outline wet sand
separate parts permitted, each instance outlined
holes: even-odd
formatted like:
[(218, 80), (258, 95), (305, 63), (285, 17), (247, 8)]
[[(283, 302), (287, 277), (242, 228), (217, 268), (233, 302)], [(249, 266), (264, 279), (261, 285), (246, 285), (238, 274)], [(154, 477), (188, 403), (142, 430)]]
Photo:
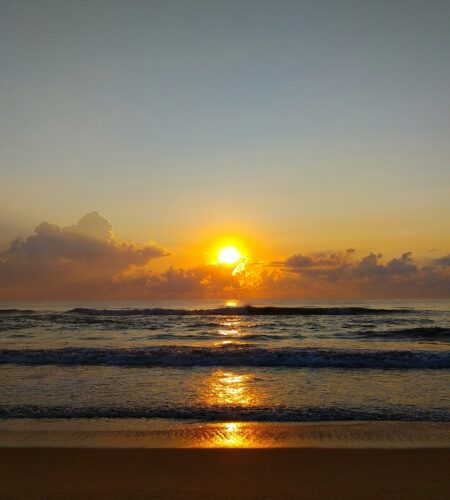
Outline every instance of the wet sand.
[(161, 499), (328, 499), (439, 499), (450, 498), (450, 449), (319, 449), (315, 448), (229, 449), (179, 449), (17, 448), (1, 448), (0, 453), (0, 498), (5, 499), (126, 499), (132, 498)]

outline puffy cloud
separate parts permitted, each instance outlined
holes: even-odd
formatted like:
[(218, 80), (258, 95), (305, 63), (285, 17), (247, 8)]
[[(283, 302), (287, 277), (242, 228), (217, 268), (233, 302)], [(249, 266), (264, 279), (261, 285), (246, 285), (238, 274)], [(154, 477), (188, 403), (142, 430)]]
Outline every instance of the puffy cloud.
[(380, 254), (376, 255), (372, 253), (362, 259), (351, 269), (356, 277), (376, 278), (389, 277), (414, 274), (418, 271), (418, 267), (413, 261), (411, 252), (407, 252), (402, 254), (399, 258), (395, 258), (391, 260), (385, 265), (380, 264), (379, 259), (383, 256)]
[(45, 221), (37, 226), (34, 234), (25, 239), (16, 239), (4, 252), (0, 253), (0, 296), (5, 298), (14, 297), (30, 297), (39, 296), (60, 297), (95, 296), (102, 293), (107, 294), (110, 287), (114, 285), (115, 277), (132, 266), (145, 269), (151, 259), (167, 255), (164, 250), (152, 243), (141, 245), (118, 240), (115, 236), (110, 222), (95, 211), (83, 216), (75, 225), (61, 228)]
[(319, 252), (306, 255), (299, 254), (289, 257), (284, 261), (275, 263), (278, 267), (283, 266), (287, 271), (302, 274), (306, 274), (318, 277), (322, 276), (332, 280), (343, 278), (376, 278), (387, 277), (397, 275), (407, 275), (412, 274), (418, 271), (418, 267), (413, 261), (411, 252), (403, 253), (399, 258), (394, 258), (383, 265), (380, 261), (382, 254), (371, 253), (360, 259), (355, 258), (355, 250), (349, 249), (344, 252)]
[(371, 253), (361, 258), (357, 258), (354, 250), (348, 250), (344, 252), (324, 252), (305, 255), (298, 254), (288, 257), (283, 263), (276, 263), (276, 267), (284, 269), (291, 277), (284, 278), (288, 293), (295, 293), (296, 288), (301, 294), (311, 295), (313, 291), (317, 296), (354, 297), (444, 297), (450, 296), (450, 271), (444, 267), (448, 265), (448, 256), (433, 260), (427, 265), (420, 267), (413, 259), (412, 252), (407, 252), (382, 264), (382, 254)]
[(99, 239), (105, 241), (111, 241), (114, 239), (113, 228), (109, 221), (94, 211), (86, 214), (80, 218), (76, 225), (63, 228), (63, 231), (70, 233), (81, 235), (95, 239)]

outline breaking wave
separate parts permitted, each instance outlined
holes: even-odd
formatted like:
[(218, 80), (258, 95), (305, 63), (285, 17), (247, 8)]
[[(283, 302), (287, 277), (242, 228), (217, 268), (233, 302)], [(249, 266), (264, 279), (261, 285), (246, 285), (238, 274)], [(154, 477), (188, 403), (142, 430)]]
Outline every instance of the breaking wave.
[(353, 350), (314, 348), (263, 348), (253, 347), (247, 344), (218, 347), (160, 346), (141, 348), (89, 348), (29, 349), (0, 349), (0, 364), (55, 365), (73, 366), (84, 365), (98, 365), (132, 367), (184, 367), (207, 366), (286, 367), (295, 368), (340, 368), (355, 369), (362, 368), (385, 369), (450, 369), (450, 351), (390, 350)]

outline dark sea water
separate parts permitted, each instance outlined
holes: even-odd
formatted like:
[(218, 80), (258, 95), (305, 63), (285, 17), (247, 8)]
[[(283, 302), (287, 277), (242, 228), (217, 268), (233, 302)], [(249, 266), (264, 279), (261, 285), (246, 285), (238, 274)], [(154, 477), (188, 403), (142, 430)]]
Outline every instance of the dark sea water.
[(170, 419), (201, 422), (252, 421), (278, 422), (381, 421), (450, 421), (450, 302), (436, 301), (370, 301), (360, 302), (252, 301), (252, 308), (236, 302), (233, 307), (219, 301), (66, 303), (0, 303), (0, 419), (98, 419)]

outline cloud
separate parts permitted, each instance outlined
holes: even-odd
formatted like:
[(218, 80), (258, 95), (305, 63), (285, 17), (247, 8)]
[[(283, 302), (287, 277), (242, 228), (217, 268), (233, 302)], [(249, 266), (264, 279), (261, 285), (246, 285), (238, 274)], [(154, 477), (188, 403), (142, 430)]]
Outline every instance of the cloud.
[(114, 284), (116, 276), (125, 272), (130, 267), (146, 269), (150, 260), (168, 254), (164, 250), (152, 243), (141, 245), (116, 239), (110, 222), (95, 211), (85, 215), (74, 225), (62, 228), (44, 221), (36, 227), (34, 234), (25, 239), (16, 239), (4, 252), (0, 253), (0, 296), (5, 298), (14, 297), (32, 297), (37, 296), (62, 297), (93, 296), (107, 292)]
[(171, 298), (181, 297), (190, 298), (241, 298), (246, 299), (259, 297), (276, 298), (290, 297), (305, 298), (373, 298), (450, 297), (450, 269), (444, 267), (446, 260), (436, 259), (421, 267), (414, 259), (410, 251), (384, 262), (380, 253), (371, 253), (359, 258), (354, 249), (340, 252), (318, 252), (304, 255), (296, 254), (282, 261), (269, 264), (248, 262), (244, 271), (233, 275), (230, 269), (222, 266), (204, 265), (186, 269), (178, 268), (171, 268), (160, 274), (143, 274), (139, 272), (130, 274), (121, 280), (120, 286), (130, 294), (143, 293), (146, 297)]
[(442, 257), (434, 260), (434, 262), (436, 265), (445, 266), (450, 266), (450, 254), (447, 255)]
[(355, 249), (349, 249), (344, 252), (318, 252), (305, 255), (299, 254), (288, 257), (285, 261), (274, 263), (279, 267), (284, 267), (287, 271), (302, 274), (318, 277), (322, 277), (334, 281), (338, 279), (361, 278), (370, 278), (370, 279), (391, 277), (397, 275), (409, 275), (418, 272), (418, 267), (413, 261), (411, 252), (405, 252), (400, 257), (392, 259), (385, 264), (381, 263), (382, 254), (371, 253), (360, 259), (355, 258)]
[(187, 298), (236, 298), (249, 299), (258, 297), (277, 298), (365, 298), (450, 297), (450, 254), (418, 263), (410, 251), (387, 260), (378, 252), (361, 256), (353, 249), (294, 254), (279, 262), (256, 262), (246, 259), (245, 264), (234, 271), (230, 267), (211, 264), (202, 264), (188, 268), (170, 268), (155, 274), (150, 265), (153, 259), (169, 254), (153, 242), (141, 245), (117, 239), (109, 221), (94, 211), (85, 215), (74, 225), (62, 227), (46, 222), (40, 223), (30, 237), (13, 241), (7, 249), (0, 253), (0, 299), (38, 298), (45, 299), (61, 298), (66, 299)]
[(347, 262), (354, 252), (354, 249), (349, 249), (344, 252), (346, 253), (334, 252), (318, 252), (307, 255), (297, 254), (287, 258), (282, 264), (287, 268), (294, 271), (305, 269), (332, 268)]
[(450, 262), (449, 256), (432, 260), (422, 267), (414, 261), (412, 252), (407, 252), (382, 264), (382, 254), (371, 253), (359, 259), (353, 249), (343, 252), (326, 252), (314, 253), (306, 255), (298, 254), (289, 257), (282, 262), (275, 263), (275, 267), (284, 270), (285, 292), (292, 293), (296, 290), (303, 295), (305, 291), (309, 296), (362, 297), (450, 297), (450, 269), (446, 269)]
[(160, 274), (143, 273), (138, 269), (134, 272), (119, 277), (120, 288), (127, 289), (129, 294), (134, 294), (139, 291), (146, 297), (171, 298), (183, 297), (188, 298), (213, 298), (251, 296), (253, 291), (257, 291), (261, 280), (260, 272), (255, 270), (251, 264), (234, 273), (232, 268), (226, 266), (210, 264), (205, 264), (186, 269), (171, 267)]

